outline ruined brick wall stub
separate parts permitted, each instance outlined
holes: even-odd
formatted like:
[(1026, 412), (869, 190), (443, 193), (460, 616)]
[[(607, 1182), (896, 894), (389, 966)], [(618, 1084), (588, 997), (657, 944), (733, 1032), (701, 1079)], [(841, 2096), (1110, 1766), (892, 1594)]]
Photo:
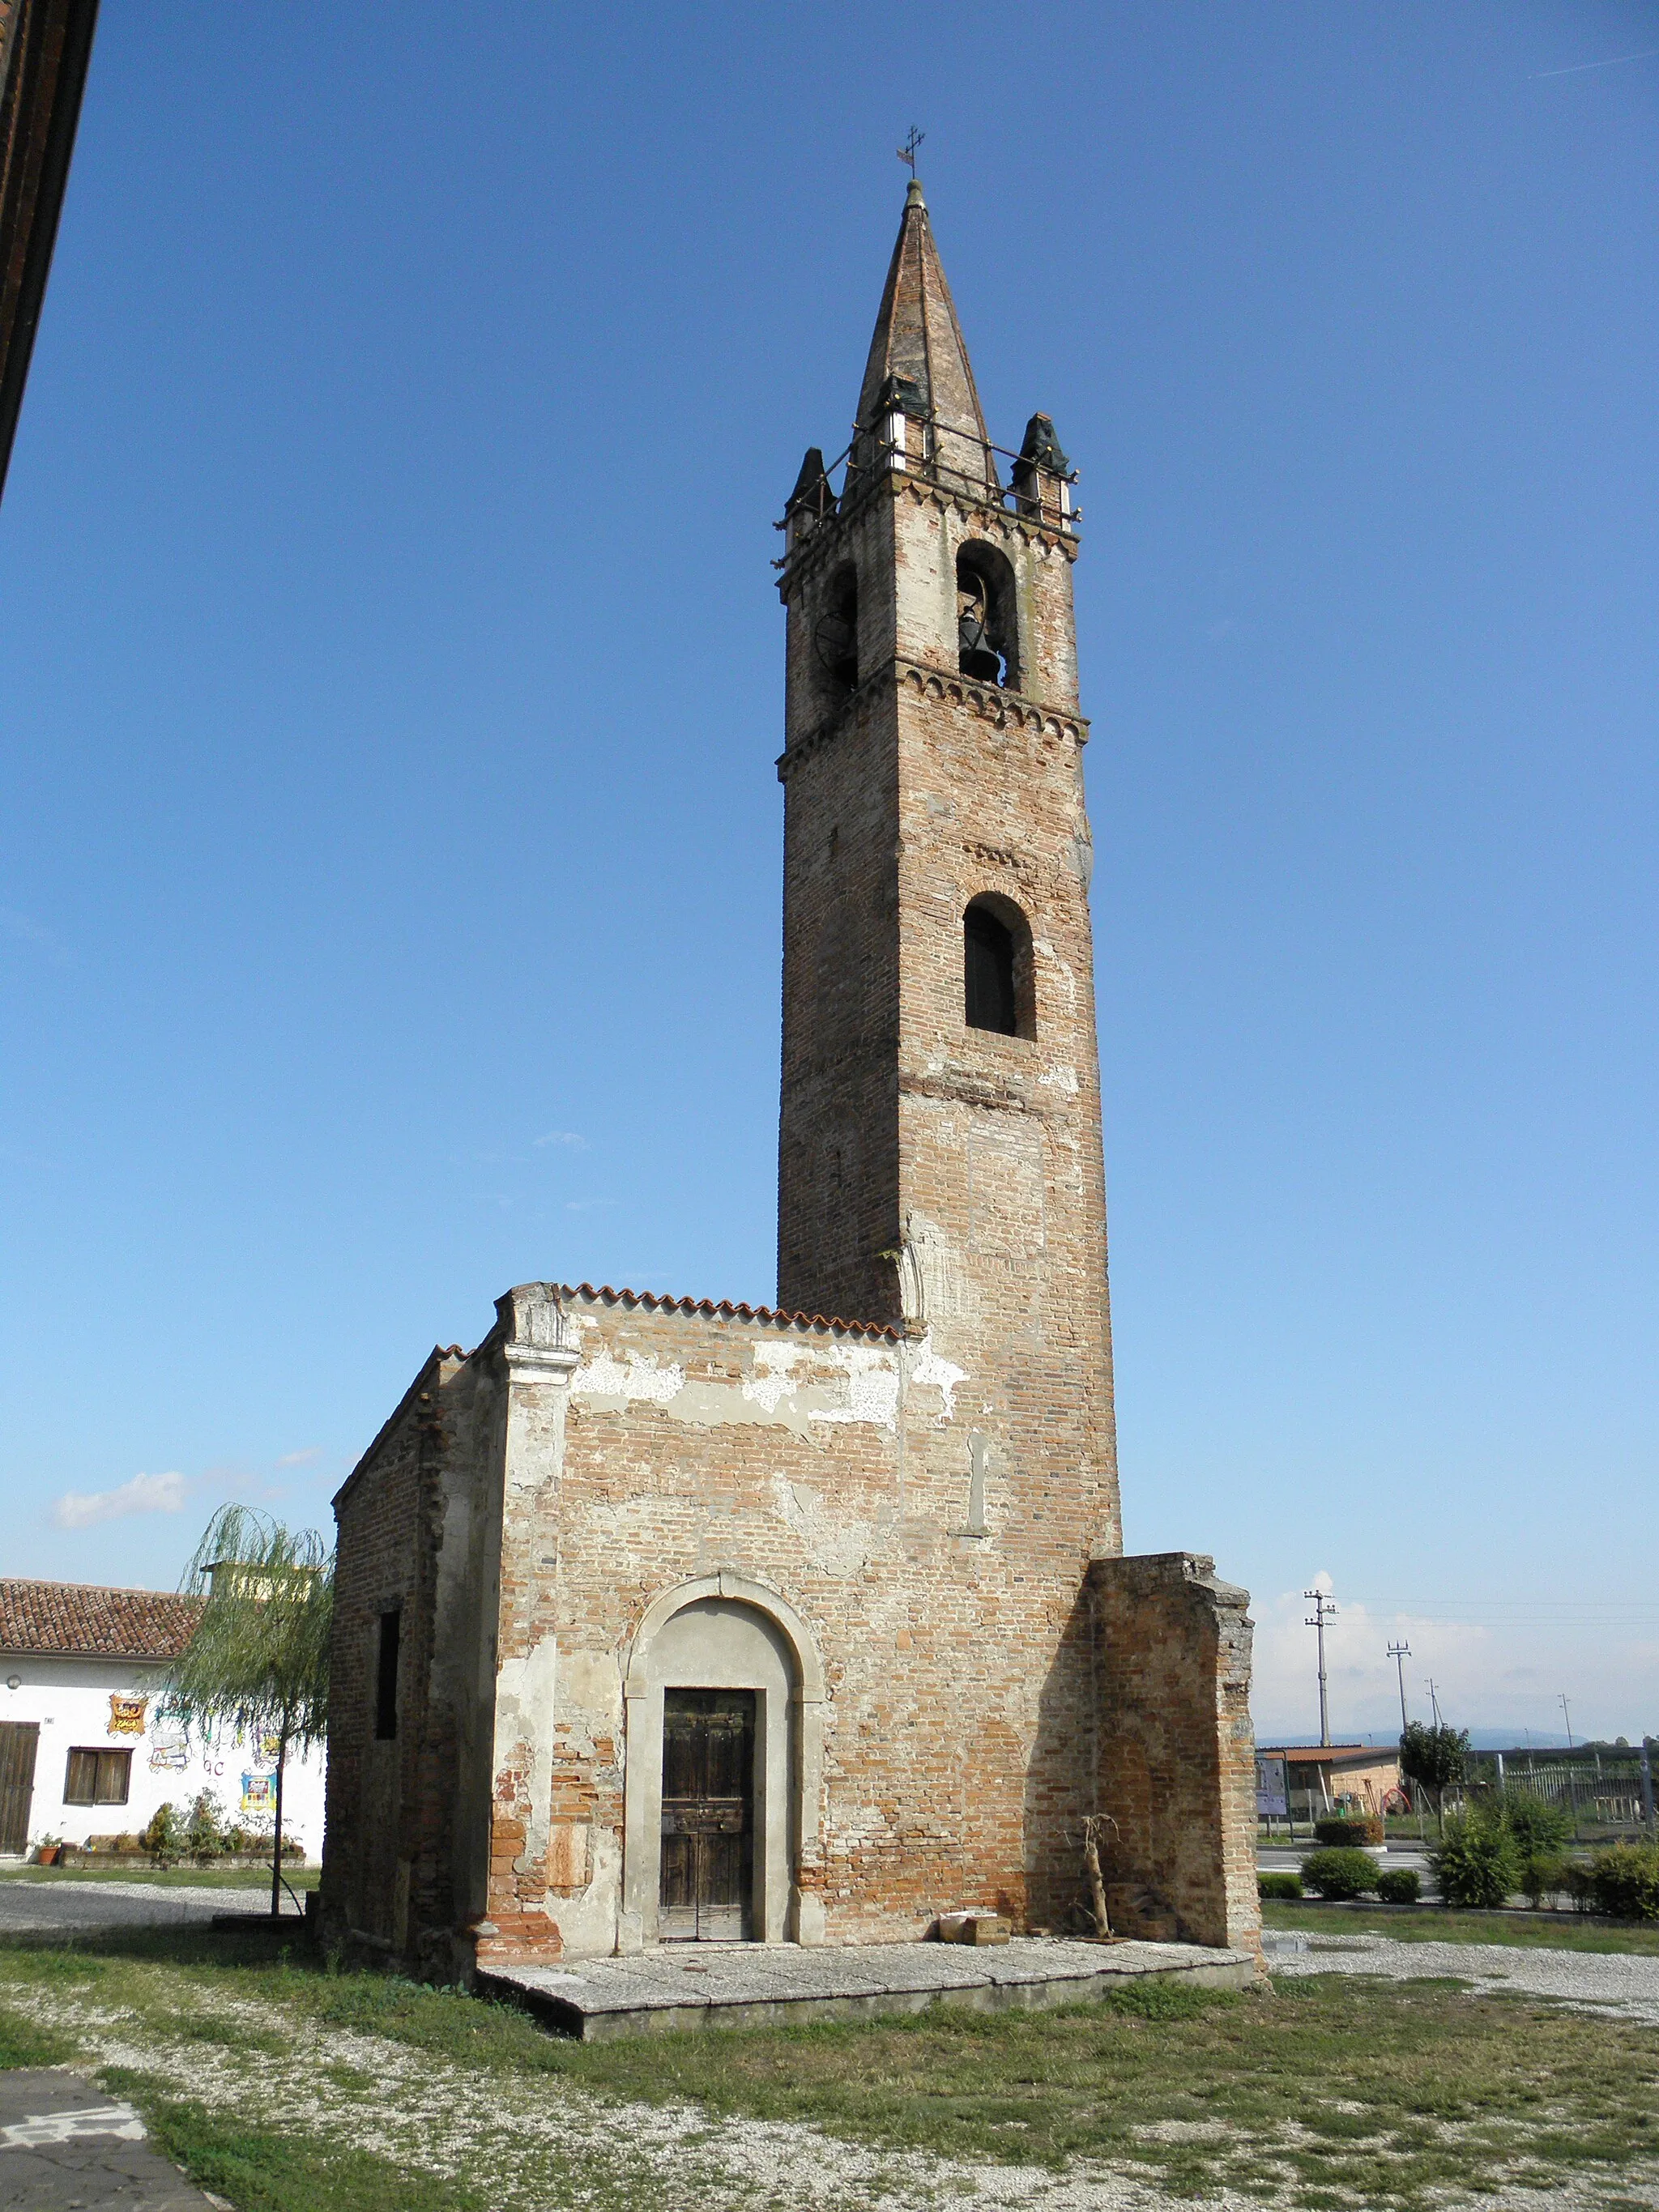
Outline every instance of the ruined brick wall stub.
[(1218, 1580), (1209, 1558), (1173, 1553), (1098, 1560), (1087, 1577), (1095, 1617), (1100, 1812), (1109, 1819), (1102, 1843), (1109, 1897), (1119, 1932), (1133, 1934), (1140, 1913), (1172, 1912), (1181, 1939), (1260, 1951), (1260, 1911), (1256, 1881), (1254, 1745), (1249, 1705), (1251, 1630), (1247, 1592)]

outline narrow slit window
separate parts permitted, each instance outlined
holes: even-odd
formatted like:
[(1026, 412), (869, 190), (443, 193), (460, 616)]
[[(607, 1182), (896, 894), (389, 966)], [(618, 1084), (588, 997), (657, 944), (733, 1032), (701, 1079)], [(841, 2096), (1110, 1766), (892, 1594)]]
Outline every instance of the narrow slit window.
[(380, 1740), (394, 1740), (398, 1733), (398, 1698), (401, 1623), (401, 1608), (393, 1608), (380, 1613), (376, 1687), (374, 1736)]
[(129, 1802), (131, 1751), (77, 1747), (69, 1752), (64, 1802), (81, 1806), (125, 1805)]
[(967, 909), (964, 918), (965, 1018), (968, 1026), (1012, 1036), (1018, 1033), (1015, 978), (1015, 943), (1012, 932), (984, 906), (976, 903)]

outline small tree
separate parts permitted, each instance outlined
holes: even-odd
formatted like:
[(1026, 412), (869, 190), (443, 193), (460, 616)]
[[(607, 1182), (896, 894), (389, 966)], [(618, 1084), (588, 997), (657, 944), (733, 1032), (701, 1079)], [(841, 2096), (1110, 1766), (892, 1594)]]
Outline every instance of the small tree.
[(1400, 1762), (1402, 1772), (1411, 1783), (1430, 1789), (1434, 1794), (1437, 1820), (1443, 1828), (1443, 1796), (1446, 1787), (1464, 1779), (1470, 1742), (1467, 1730), (1454, 1730), (1449, 1724), (1432, 1725), (1414, 1722), (1407, 1723), (1400, 1740)]
[(303, 1751), (326, 1735), (329, 1646), (333, 1591), (333, 1562), (315, 1530), (292, 1533), (263, 1513), (233, 1504), (215, 1515), (187, 1569), (182, 1589), (205, 1601), (190, 1644), (173, 1667), (164, 1698), (168, 1710), (187, 1723), (215, 1718), (254, 1736), (276, 1738), (275, 1826), (272, 1844), (271, 1913), (280, 1914), (283, 1802), (285, 1762), (291, 1747)]

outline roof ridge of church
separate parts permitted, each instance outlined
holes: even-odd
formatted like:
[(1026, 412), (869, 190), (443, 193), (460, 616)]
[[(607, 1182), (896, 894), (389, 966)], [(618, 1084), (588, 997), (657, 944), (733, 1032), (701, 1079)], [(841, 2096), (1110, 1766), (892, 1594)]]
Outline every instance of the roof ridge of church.
[(763, 1325), (820, 1328), (898, 1342), (902, 1333), (893, 1325), (734, 1302), (635, 1291), (629, 1287), (596, 1286), (586, 1282), (579, 1285), (560, 1284), (556, 1286), (561, 1297), (580, 1298), (596, 1303), (641, 1307), (652, 1311), (675, 1311), (716, 1319), (759, 1322)]

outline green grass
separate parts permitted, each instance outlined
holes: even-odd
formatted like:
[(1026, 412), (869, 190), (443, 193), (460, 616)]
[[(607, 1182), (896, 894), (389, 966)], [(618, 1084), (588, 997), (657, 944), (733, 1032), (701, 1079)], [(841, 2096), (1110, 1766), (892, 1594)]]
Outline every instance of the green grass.
[[(585, 2046), (550, 2037), (515, 2009), (293, 1955), (267, 1961), (241, 1940), (153, 1929), (61, 1943), (0, 1944), (0, 2051), (33, 2033), (96, 2051), (100, 2021), (115, 2016), (131, 2073), (103, 2077), (140, 2105), (162, 2142), (196, 2178), (245, 2212), (471, 2211), (471, 2175), (487, 2176), (492, 2212), (571, 2201), (623, 2209), (753, 2201), (717, 2168), (722, 2118), (807, 2122), (848, 2144), (1055, 2169), (1091, 2160), (1190, 2196), (1231, 2185), (1279, 2205), (1428, 2207), (1437, 2194), (1593, 2175), (1602, 2188), (1652, 2171), (1659, 2152), (1659, 2039), (1648, 2027), (1583, 2015), (1519, 1996), (1476, 1996), (1447, 1979), (1399, 1984), (1345, 1975), (1285, 1981), (1273, 1993), (1215, 1992), (1154, 1982), (1058, 2012), (931, 2013), (875, 2023), (657, 2036)], [(584, 2150), (580, 2131), (594, 2100), (635, 2107), (695, 2106), (710, 2128), (686, 2135), (702, 2165), (690, 2167), (641, 2142), (642, 2122), (609, 2121)], [(483, 2130), (486, 2147), (442, 2176), (426, 2169), (433, 2126), (422, 2095), (443, 2122)], [(278, 2119), (259, 2102), (278, 2076), (289, 2085)], [(221, 2090), (214, 2100), (188, 2073), (210, 2061)], [(570, 2139), (532, 2132), (550, 2112)], [(867, 2199), (849, 2185), (839, 2198), (851, 2211)]]
[(112, 2091), (143, 2104), (152, 2141), (200, 2186), (225, 2198), (241, 2212), (316, 2212), (319, 2206), (350, 2212), (484, 2212), (492, 2201), (487, 2187), (476, 2191), (451, 2178), (412, 2174), (401, 2165), (348, 2146), (324, 2146), (299, 2136), (257, 2127), (190, 2100), (155, 2096), (146, 2076), (118, 2068), (105, 2069), (103, 2078)]
[(1379, 1935), (1403, 1942), (1442, 1942), (1649, 1956), (1659, 1956), (1659, 1927), (1644, 1923), (1607, 1924), (1565, 1915), (1462, 1911), (1432, 1906), (1388, 1908), (1365, 1903), (1337, 1908), (1312, 1902), (1263, 1900), (1263, 1927), (1345, 1936), (1358, 1934)]
[[(142, 1882), (178, 1887), (270, 1889), (270, 1869), (179, 1866), (166, 1869), (126, 1865), (118, 1867), (28, 1865), (0, 1869), (0, 1881), (50, 1883), (64, 1881)], [(291, 1867), (283, 1865), (283, 1880), (300, 1894), (317, 1886), (321, 1870), (317, 1867)]]

